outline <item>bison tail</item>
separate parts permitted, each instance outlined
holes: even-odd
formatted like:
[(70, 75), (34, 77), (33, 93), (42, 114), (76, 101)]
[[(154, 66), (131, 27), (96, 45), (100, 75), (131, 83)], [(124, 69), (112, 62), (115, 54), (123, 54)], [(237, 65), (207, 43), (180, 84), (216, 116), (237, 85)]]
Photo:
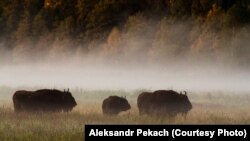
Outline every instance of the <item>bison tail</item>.
[(14, 111), (16, 112), (20, 112), (22, 109), (22, 107), (19, 100), (15, 97), (13, 97)]
[(15, 103), (14, 104), (14, 110), (15, 112), (19, 112), (21, 110), (21, 106), (19, 104)]

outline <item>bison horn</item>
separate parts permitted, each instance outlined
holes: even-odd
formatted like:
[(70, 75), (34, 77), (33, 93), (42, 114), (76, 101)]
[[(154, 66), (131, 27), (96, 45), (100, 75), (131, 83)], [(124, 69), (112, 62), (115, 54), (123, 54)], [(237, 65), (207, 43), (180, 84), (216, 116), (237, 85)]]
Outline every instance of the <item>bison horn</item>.
[(184, 94), (187, 95), (187, 93), (188, 92), (184, 91)]
[(69, 87), (67, 91), (68, 93), (69, 91)]

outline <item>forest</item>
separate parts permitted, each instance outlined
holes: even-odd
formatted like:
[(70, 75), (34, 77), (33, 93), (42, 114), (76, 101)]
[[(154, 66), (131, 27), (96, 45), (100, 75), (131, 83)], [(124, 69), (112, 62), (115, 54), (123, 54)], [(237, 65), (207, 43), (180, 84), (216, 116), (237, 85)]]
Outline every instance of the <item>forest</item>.
[(36, 60), (58, 56), (69, 57), (78, 55), (83, 56), (93, 54), (107, 58), (117, 57), (121, 59), (123, 58), (138, 59), (147, 57), (153, 60), (163, 61), (181, 59), (189, 57), (196, 57), (211, 58), (216, 60), (232, 62), (236, 64), (247, 66), (250, 59), (250, 49), (249, 45), (250, 33), (250, 0), (0, 0), (0, 62), (6, 60), (13, 62), (23, 60)]

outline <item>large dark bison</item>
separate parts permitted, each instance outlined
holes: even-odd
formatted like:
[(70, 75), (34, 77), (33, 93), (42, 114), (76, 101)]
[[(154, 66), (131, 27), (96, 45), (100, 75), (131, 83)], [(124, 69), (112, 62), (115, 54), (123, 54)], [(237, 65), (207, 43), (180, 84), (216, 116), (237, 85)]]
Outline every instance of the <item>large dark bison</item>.
[(147, 115), (153, 115), (162, 116), (166, 115), (171, 117), (175, 116), (179, 113), (186, 115), (188, 111), (192, 109), (192, 105), (187, 96), (185, 91), (185, 94), (180, 93), (180, 94), (175, 91), (171, 90), (157, 90), (159, 91), (151, 92), (144, 92), (139, 95), (137, 99), (137, 104), (139, 111), (140, 115), (146, 114)]
[(62, 111), (67, 112), (71, 111), (77, 104), (74, 98), (70, 92), (68, 91), (64, 91), (64, 92), (57, 90), (41, 89), (43, 90), (31, 91), (22, 90), (14, 92), (13, 98), (14, 108), (15, 112), (20, 112), (24, 111), (29, 112), (58, 112)]
[(103, 103), (102, 104), (102, 110), (104, 115), (116, 115), (123, 111), (126, 111), (130, 109), (131, 107), (126, 98), (115, 96), (109, 96), (108, 98), (104, 99)]

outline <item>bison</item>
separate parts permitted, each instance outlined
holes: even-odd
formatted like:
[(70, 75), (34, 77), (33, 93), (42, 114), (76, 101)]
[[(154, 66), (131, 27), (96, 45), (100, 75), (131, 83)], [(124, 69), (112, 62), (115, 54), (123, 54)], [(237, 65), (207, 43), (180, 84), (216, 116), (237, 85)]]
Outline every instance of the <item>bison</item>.
[(171, 90), (157, 90), (159, 91), (151, 92), (144, 92), (139, 95), (137, 99), (137, 104), (139, 111), (140, 115), (144, 115), (144, 114), (152, 116), (153, 115), (162, 116), (166, 115), (172, 117), (176, 116), (179, 112), (180, 113), (186, 116), (187, 112), (192, 109), (192, 105), (187, 96), (185, 91), (185, 94), (180, 93), (180, 94), (175, 91)]
[(67, 112), (71, 111), (77, 104), (74, 98), (70, 92), (69, 91), (63, 91), (63, 92), (58, 90), (40, 89), (42, 90), (32, 91), (20, 90), (15, 92), (13, 96), (13, 98), (14, 108), (15, 112), (20, 112), (24, 111), (29, 112), (61, 112), (59, 111)]
[(129, 110), (131, 107), (126, 98), (115, 96), (109, 96), (108, 98), (104, 99), (103, 103), (102, 104), (102, 110), (104, 115), (118, 115), (120, 112)]

